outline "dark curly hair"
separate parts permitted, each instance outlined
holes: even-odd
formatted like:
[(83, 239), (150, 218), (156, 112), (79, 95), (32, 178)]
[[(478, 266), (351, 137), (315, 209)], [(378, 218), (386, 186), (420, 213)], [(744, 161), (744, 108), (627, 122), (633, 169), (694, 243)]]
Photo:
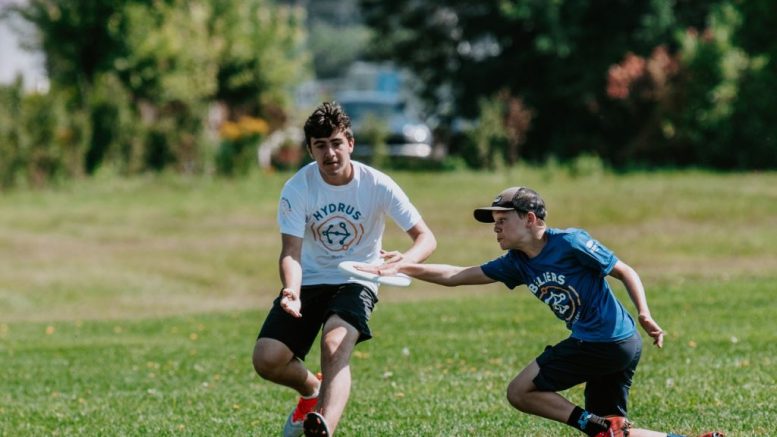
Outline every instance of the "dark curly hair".
[(335, 102), (324, 102), (316, 108), (316, 109), (307, 119), (304, 126), (305, 139), (307, 147), (311, 147), (310, 142), (311, 138), (326, 138), (337, 132), (344, 132), (349, 141), (353, 139), (353, 135), (350, 118), (344, 111), (340, 105)]

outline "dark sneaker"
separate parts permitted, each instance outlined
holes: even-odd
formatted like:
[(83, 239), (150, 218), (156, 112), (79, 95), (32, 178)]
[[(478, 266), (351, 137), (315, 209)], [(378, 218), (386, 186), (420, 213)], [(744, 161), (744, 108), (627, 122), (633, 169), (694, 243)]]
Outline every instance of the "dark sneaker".
[(307, 414), (304, 420), (304, 433), (306, 437), (329, 437), (331, 434), (327, 424), (323, 416), (315, 411)]

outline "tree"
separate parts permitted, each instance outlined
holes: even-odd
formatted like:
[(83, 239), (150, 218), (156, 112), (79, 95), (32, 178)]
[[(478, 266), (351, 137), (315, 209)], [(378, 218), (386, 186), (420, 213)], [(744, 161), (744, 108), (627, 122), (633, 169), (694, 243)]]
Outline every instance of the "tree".
[[(533, 114), (522, 156), (537, 159), (554, 155), (561, 158), (572, 157), (583, 151), (606, 152), (611, 138), (624, 134), (603, 122), (620, 108), (609, 106), (606, 94), (607, 70), (629, 52), (645, 56), (662, 43), (670, 42), (680, 24), (671, 3), (647, 0), (635, 1), (502, 1), (472, 2), (461, 0), (432, 1), (404, 0), (389, 2), (361, 0), (366, 21), (376, 31), (372, 47), (375, 55), (391, 59), (413, 71), (424, 84), (423, 96), (436, 113), (477, 117), (480, 98), (492, 98), (503, 92), (520, 99)], [(684, 8), (679, 12), (690, 20), (698, 19), (697, 9)]]
[(290, 88), (305, 76), (309, 58), (304, 47), (304, 14), (300, 7), (277, 6), (272, 0), (115, 0), (75, 2), (68, 0), (31, 0), (11, 10), (36, 26), (39, 46), (44, 53), (53, 91), (66, 95), (72, 120), (79, 120), (77, 137), (83, 140), (85, 169), (90, 174), (106, 159), (124, 160), (117, 166), (127, 171), (173, 167), (186, 172), (202, 171), (213, 154), (207, 151), (210, 142), (204, 133), (211, 107), (217, 102), (228, 109), (228, 116), (234, 118), (244, 115), (269, 118), (276, 126), (284, 123)]

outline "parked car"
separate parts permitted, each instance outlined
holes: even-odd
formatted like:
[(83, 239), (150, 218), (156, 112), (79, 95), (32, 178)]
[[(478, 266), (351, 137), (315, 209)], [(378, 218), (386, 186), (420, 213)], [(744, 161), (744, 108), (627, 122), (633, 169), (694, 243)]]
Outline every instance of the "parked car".
[(389, 157), (394, 157), (424, 159), (433, 159), (433, 143), (432, 132), (428, 125), (406, 107), (403, 101), (397, 95), (379, 92), (352, 91), (339, 94), (335, 99), (350, 117), (356, 141), (356, 146), (353, 154), (357, 158), (371, 158), (375, 153), (375, 144), (369, 143), (374, 136), (366, 133), (377, 122), (381, 127), (385, 136), (386, 152)]

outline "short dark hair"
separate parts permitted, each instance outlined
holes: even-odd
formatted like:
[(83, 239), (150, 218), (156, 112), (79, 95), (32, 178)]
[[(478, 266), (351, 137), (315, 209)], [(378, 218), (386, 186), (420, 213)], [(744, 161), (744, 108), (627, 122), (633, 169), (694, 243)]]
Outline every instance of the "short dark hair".
[(307, 147), (311, 147), (310, 142), (311, 138), (326, 138), (337, 132), (344, 132), (349, 141), (353, 139), (353, 135), (350, 118), (338, 103), (334, 102), (324, 102), (316, 108), (316, 109), (307, 119), (304, 126), (305, 139)]

